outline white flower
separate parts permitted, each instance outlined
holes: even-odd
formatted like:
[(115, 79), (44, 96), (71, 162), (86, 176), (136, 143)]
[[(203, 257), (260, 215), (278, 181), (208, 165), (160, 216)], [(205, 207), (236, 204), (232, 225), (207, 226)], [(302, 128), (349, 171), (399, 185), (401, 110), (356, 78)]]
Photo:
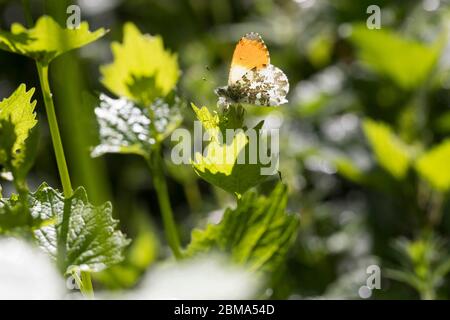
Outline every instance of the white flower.
[(201, 299), (215, 300), (226, 299), (247, 299), (254, 298), (260, 287), (261, 278), (249, 272), (244, 269), (231, 264), (225, 257), (216, 255), (211, 255), (198, 258), (158, 266), (152, 271), (144, 277), (140, 287), (127, 297), (134, 299), (170, 299), (174, 300), (183, 299), (190, 299), (194, 300)]
[(40, 250), (24, 241), (13, 238), (0, 238), (0, 300), (10, 300), (21, 299), (32, 300), (36, 299), (51, 300), (63, 298), (65, 293), (64, 280), (60, 276), (56, 268), (48, 256)]

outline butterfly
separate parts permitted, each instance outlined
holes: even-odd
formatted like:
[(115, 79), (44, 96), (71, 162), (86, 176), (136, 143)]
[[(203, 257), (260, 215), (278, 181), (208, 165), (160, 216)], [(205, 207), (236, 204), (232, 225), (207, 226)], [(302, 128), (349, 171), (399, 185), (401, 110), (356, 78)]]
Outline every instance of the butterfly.
[(234, 51), (231, 64), (228, 81), (228, 86), (216, 88), (215, 92), (219, 97), (218, 105), (227, 107), (232, 104), (237, 104), (244, 103), (262, 106), (278, 106), (288, 102), (286, 96), (289, 90), (289, 84), (287, 76), (278, 68), (270, 64), (270, 57), (269, 52), (259, 33), (251, 32), (242, 37), (238, 42)]

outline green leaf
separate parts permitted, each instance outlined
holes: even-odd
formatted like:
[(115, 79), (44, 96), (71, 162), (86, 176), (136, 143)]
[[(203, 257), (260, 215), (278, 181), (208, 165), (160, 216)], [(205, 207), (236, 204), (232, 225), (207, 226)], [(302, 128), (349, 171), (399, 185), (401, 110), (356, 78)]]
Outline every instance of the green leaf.
[(343, 156), (337, 158), (333, 161), (336, 167), (339, 174), (353, 182), (361, 184), (365, 182), (365, 174), (363, 170), (358, 167), (356, 163), (353, 162), (353, 160), (347, 157)]
[(84, 22), (80, 24), (79, 28), (75, 29), (63, 29), (58, 23), (48, 16), (41, 16), (32, 29), (27, 29), (20, 24), (14, 23), (11, 28), (11, 32), (0, 31), (0, 49), (27, 56), (46, 65), (58, 56), (71, 50), (82, 47), (96, 40), (105, 35), (106, 31), (102, 28), (94, 32), (90, 32), (88, 23)]
[(15, 143), (17, 139), (15, 128), (10, 119), (6, 120), (0, 119), (0, 165), (4, 165), (7, 170), (11, 170), (13, 166), (12, 167), (12, 162), (14, 155), (14, 151), (13, 153)]
[(298, 216), (286, 214), (286, 208), (288, 196), (286, 187), (280, 183), (268, 198), (258, 196), (252, 192), (245, 194), (239, 202), (236, 209), (226, 209), (220, 224), (210, 224), (203, 230), (193, 230), (192, 239), (187, 249), (187, 255), (191, 256), (216, 250), (231, 254), (232, 258), (238, 263), (246, 265), (252, 270), (270, 271), (276, 269), (283, 260), (296, 237), (298, 231), (299, 221)]
[(20, 184), (25, 182), (26, 177), (28, 173), (34, 165), (38, 150), (39, 133), (37, 127), (35, 127), (30, 130), (29, 135), (21, 149), (15, 153), (15, 157), (13, 163), (13, 173), (15, 181)]
[(387, 277), (409, 285), (417, 290), (422, 299), (434, 299), (436, 291), (445, 283), (444, 278), (450, 270), (450, 259), (445, 241), (434, 233), (424, 233), (418, 239), (412, 240), (402, 238), (398, 239), (393, 243), (396, 250), (396, 256), (398, 260), (398, 265), (393, 269), (388, 269), (386, 273)]
[(144, 106), (152, 103), (154, 99), (164, 97), (173, 90), (178, 80), (180, 73), (176, 55), (164, 49), (162, 37), (158, 36), (143, 35), (133, 23), (125, 23), (124, 28), (123, 44), (116, 42), (112, 44), (112, 50), (114, 57), (114, 62), (108, 65), (102, 66), (100, 70), (103, 76), (102, 82), (108, 90), (120, 97), (125, 97)]
[(38, 217), (33, 217), (30, 212), (28, 208), (24, 205), (22, 201), (19, 201), (19, 196), (13, 195), (8, 199), (0, 199), (0, 234), (13, 235), (23, 235), (29, 233), (31, 233), (33, 229), (42, 226), (45, 222)]
[(0, 102), (0, 164), (4, 165), (6, 169), (12, 172), (17, 183), (23, 183), (26, 175), (33, 164), (37, 146), (37, 136), (33, 130), (37, 123), (35, 111), (36, 101), (31, 101), (35, 89), (33, 88), (26, 92), (26, 86), (23, 84), (9, 97)]
[[(211, 113), (207, 107), (198, 108), (192, 103), (192, 108), (210, 137), (210, 141), (203, 155), (198, 152), (195, 156), (195, 160), (192, 165), (196, 173), (202, 178), (208, 182), (240, 197), (246, 191), (264, 181), (269, 176), (262, 174), (262, 170), (270, 166), (261, 163), (259, 155), (260, 129), (262, 122), (254, 128), (257, 137), (252, 142), (244, 131), (245, 128), (236, 132), (231, 142), (226, 141), (226, 136), (223, 132), (227, 129), (235, 129), (242, 125), (242, 115), (235, 111), (226, 113), (225, 116), (220, 116), (216, 113)], [(257, 153), (256, 161), (250, 161), (250, 151)], [(252, 150), (250, 143), (254, 144), (255, 150)], [(245, 155), (245, 161), (239, 161), (240, 157), (244, 158)], [(273, 162), (279, 159), (272, 159)]]
[(100, 137), (100, 144), (93, 149), (91, 156), (96, 157), (109, 153), (136, 154), (147, 158), (155, 144), (162, 142), (175, 129), (179, 126), (182, 120), (180, 109), (181, 101), (176, 97), (173, 98), (170, 106), (168, 101), (161, 99), (156, 99), (148, 108), (141, 108), (135, 105), (135, 103), (124, 98), (118, 99), (113, 99), (101, 94), (99, 106), (95, 110), (95, 112), (100, 129), (99, 133)]
[(138, 229), (130, 246), (126, 249), (125, 258), (122, 262), (111, 267), (103, 271), (93, 275), (94, 279), (109, 289), (119, 289), (132, 288), (139, 280), (143, 274), (158, 258), (159, 245), (157, 235), (147, 220), (147, 218), (139, 216), (133, 224), (138, 223)]
[(53, 219), (54, 223), (35, 230), (34, 234), (40, 246), (57, 261), (59, 266), (63, 272), (71, 273), (76, 270), (95, 272), (100, 271), (123, 260), (122, 251), (130, 243), (123, 234), (116, 229), (118, 222), (112, 218), (112, 207), (109, 202), (96, 208), (88, 202), (86, 191), (82, 188), (78, 188), (70, 198), (64, 200), (64, 196), (44, 183), (36, 192), (31, 194), (29, 207), (33, 216), (46, 220)]
[(378, 30), (370, 30), (364, 25), (356, 25), (353, 29), (351, 39), (358, 49), (358, 55), (359, 59), (375, 71), (382, 75), (389, 77), (401, 87), (405, 89), (413, 89), (422, 83), (429, 74), (436, 63), (441, 51), (444, 42), (440, 40), (431, 45), (407, 39), (403, 36), (395, 33), (385, 28)]
[(393, 176), (398, 179), (404, 178), (408, 170), (412, 156), (408, 146), (395, 135), (390, 127), (383, 123), (374, 121), (369, 119), (364, 119), (363, 126), (364, 132), (374, 152), (379, 165), (389, 172)]
[(23, 146), (25, 140), (28, 136), (29, 132), (37, 123), (35, 111), (36, 101), (31, 101), (34, 93), (35, 89), (33, 88), (26, 92), (26, 86), (22, 83), (15, 92), (8, 98), (3, 99), (0, 103), (0, 120), (10, 120), (15, 128), (16, 138), (13, 150), (15, 152)]
[(443, 192), (450, 190), (450, 173), (449, 169), (450, 159), (450, 139), (447, 139), (439, 145), (433, 148), (422, 155), (418, 159), (415, 164), (415, 167), (419, 174), (426, 180), (436, 189)]

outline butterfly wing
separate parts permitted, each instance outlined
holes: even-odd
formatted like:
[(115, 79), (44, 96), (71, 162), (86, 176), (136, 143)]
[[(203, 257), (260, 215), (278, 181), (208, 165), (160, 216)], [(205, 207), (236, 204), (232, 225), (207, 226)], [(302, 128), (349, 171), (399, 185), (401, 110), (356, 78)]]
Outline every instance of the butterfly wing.
[(267, 67), (260, 69), (253, 68), (228, 88), (235, 101), (262, 106), (277, 106), (288, 102), (286, 98), (289, 90), (289, 84), (288, 79), (282, 70), (270, 64)]
[(248, 72), (253, 69), (259, 70), (264, 68), (270, 64), (270, 58), (268, 50), (264, 42), (258, 33), (251, 32), (242, 37), (237, 44), (234, 51), (229, 74), (228, 85), (233, 85), (239, 80)]
[(219, 105), (227, 106), (234, 103), (245, 103), (263, 106), (275, 106), (287, 103), (286, 96), (289, 90), (289, 84), (286, 75), (278, 68), (270, 64), (270, 56), (267, 48), (259, 34), (253, 32), (247, 34), (238, 41), (233, 55), (227, 87), (216, 88), (216, 93), (219, 97)]

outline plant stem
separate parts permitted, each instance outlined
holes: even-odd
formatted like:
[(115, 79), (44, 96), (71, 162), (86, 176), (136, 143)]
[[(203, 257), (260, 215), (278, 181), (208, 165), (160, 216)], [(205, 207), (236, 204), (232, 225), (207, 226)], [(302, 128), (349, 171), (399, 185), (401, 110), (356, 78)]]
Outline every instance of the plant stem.
[(78, 272), (73, 272), (72, 275), (75, 280), (75, 281), (78, 286), (80, 291), (83, 295), (85, 297), (89, 299), (95, 298), (94, 297), (94, 292), (92, 286), (91, 278), (90, 273), (86, 272), (80, 272), (80, 274), (76, 273)]
[[(70, 197), (73, 193), (73, 191), (65, 157), (59, 129), (56, 116), (54, 104), (48, 78), (48, 65), (44, 65), (38, 62), (36, 62), (41, 87), (49, 125), (53, 145), (60, 177), (61, 183), (63, 187), (63, 191), (66, 198)], [(90, 274), (87, 272), (81, 272), (80, 289), (84, 296), (88, 298), (92, 298), (94, 294)], [(34, 22), (33, 21), (30, 4), (29, 0), (22, 0), (24, 12), (28, 27), (31, 28)]]
[(168, 243), (176, 259), (181, 259), (182, 257), (180, 242), (170, 203), (167, 185), (164, 173), (163, 161), (158, 148), (151, 156), (151, 158), (147, 161), (149, 165), (158, 199), (166, 235)]
[(436, 297), (434, 290), (434, 289), (430, 287), (431, 288), (424, 288), (424, 289), (420, 291), (420, 296), (421, 300), (434, 300)]
[[(73, 190), (67, 165), (60, 133), (57, 120), (53, 99), (49, 83), (48, 72), (48, 65), (44, 65), (38, 61), (36, 64), (38, 72), (48, 120), (49, 127), (56, 159), (59, 174), (65, 198), (70, 198), (73, 194)], [(89, 298), (93, 298), (93, 290), (90, 273), (81, 271), (81, 283), (80, 287), (82, 292), (85, 297)]]
[(80, 277), (81, 275), (81, 285), (80, 290), (84, 296), (90, 299), (94, 298), (94, 292), (91, 279), (91, 276), (89, 272), (84, 272), (82, 271)]
[(67, 199), (72, 195), (73, 191), (65, 157), (59, 129), (53, 100), (48, 78), (48, 66), (37, 62), (37, 67), (41, 86), (50, 130), (52, 141), (61, 182), (63, 189), (64, 195)]

